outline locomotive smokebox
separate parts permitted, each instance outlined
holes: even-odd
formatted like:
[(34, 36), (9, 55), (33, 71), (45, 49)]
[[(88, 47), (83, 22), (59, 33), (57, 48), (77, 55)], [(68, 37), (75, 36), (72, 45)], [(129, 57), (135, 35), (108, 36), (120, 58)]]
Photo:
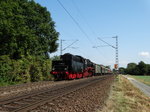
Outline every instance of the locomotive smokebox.
[(61, 58), (65, 64), (66, 65), (68, 66), (68, 71), (71, 72), (75, 73), (79, 73), (83, 72), (84, 67), (83, 69), (84, 65), (84, 60), (81, 56), (77, 56), (67, 53), (63, 55), (62, 54)]

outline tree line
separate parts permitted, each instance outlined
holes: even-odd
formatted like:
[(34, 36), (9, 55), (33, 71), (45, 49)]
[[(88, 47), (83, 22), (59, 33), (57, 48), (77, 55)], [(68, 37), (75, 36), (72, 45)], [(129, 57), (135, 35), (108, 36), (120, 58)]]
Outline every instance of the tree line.
[(18, 83), (36, 81), (45, 80), (50, 79), (50, 75), (51, 61), (48, 54), (57, 51), (58, 45), (57, 41), (60, 34), (56, 31), (55, 26), (55, 22), (52, 20), (50, 12), (44, 7), (37, 3), (33, 0), (0, 0), (0, 55), (0, 84), (7, 83)]
[(138, 64), (134, 63), (130, 63), (126, 65), (128, 66), (125, 68), (121, 67), (119, 68), (119, 72), (123, 74), (137, 75), (150, 75), (150, 64), (147, 64), (142, 61), (141, 60)]

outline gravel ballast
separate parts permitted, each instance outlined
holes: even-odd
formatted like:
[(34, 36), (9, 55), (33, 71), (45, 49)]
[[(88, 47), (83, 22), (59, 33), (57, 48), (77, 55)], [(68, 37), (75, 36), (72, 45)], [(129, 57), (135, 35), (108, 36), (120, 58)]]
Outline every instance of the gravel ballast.
[(69, 94), (62, 97), (60, 97), (52, 101), (45, 104), (30, 111), (31, 112), (94, 112), (98, 109), (101, 110), (104, 104), (104, 103), (108, 97), (108, 94), (111, 86), (114, 79), (114, 77), (112, 76), (107, 76), (110, 77), (105, 80), (102, 80), (102, 81), (95, 84), (89, 86), (85, 88)]

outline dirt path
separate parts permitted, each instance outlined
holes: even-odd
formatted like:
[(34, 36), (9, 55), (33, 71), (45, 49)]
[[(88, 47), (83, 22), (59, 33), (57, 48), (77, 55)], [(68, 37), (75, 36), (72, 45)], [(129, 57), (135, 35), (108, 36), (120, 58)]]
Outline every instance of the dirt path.
[(123, 76), (126, 78), (136, 87), (140, 89), (143, 93), (149, 97), (150, 97), (150, 86), (147, 85), (136, 80), (136, 79), (128, 77), (129, 76)]

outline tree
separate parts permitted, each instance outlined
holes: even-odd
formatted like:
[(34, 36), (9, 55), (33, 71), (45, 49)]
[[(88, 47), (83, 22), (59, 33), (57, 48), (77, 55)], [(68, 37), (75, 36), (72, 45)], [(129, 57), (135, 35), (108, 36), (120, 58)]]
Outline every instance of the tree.
[(119, 68), (119, 73), (124, 74), (125, 74), (125, 71), (126, 69), (122, 67)]
[(140, 61), (137, 66), (139, 70), (139, 74), (137, 75), (145, 75), (147, 72), (146, 64), (142, 61)]
[(48, 58), (48, 53), (50, 52), (51, 53), (56, 51), (58, 47), (57, 41), (58, 39), (59, 34), (55, 29), (55, 22), (52, 20), (50, 12), (48, 12), (46, 8), (41, 6), (40, 4), (36, 3), (32, 0), (0, 0), (0, 63), (0, 84), (8, 82), (8, 84), (15, 83), (34, 81), (45, 80), (49, 80), (51, 76), (49, 72), (50, 72), (51, 68), (51, 60), (46, 58)]
[(129, 63), (127, 66), (126, 70), (127, 74), (135, 74), (137, 64), (135, 63)]
[(146, 74), (149, 75), (150, 75), (150, 64), (147, 64), (146, 67), (147, 70)]
[(53, 60), (60, 60), (60, 56), (55, 55), (50, 59)]
[(41, 6), (40, 4), (36, 3), (32, 0), (1, 0), (0, 3), (0, 31), (0, 55), (8, 55), (12, 58), (14, 59), (18, 59), (22, 57), (23, 55), (25, 56), (32, 55), (36, 56), (36, 55), (40, 56), (47, 57), (47, 53), (49, 52), (51, 53), (56, 51), (58, 47), (58, 44), (56, 43), (58, 39), (59, 34), (55, 29), (55, 22), (52, 20), (50, 12), (48, 12), (46, 8)]

